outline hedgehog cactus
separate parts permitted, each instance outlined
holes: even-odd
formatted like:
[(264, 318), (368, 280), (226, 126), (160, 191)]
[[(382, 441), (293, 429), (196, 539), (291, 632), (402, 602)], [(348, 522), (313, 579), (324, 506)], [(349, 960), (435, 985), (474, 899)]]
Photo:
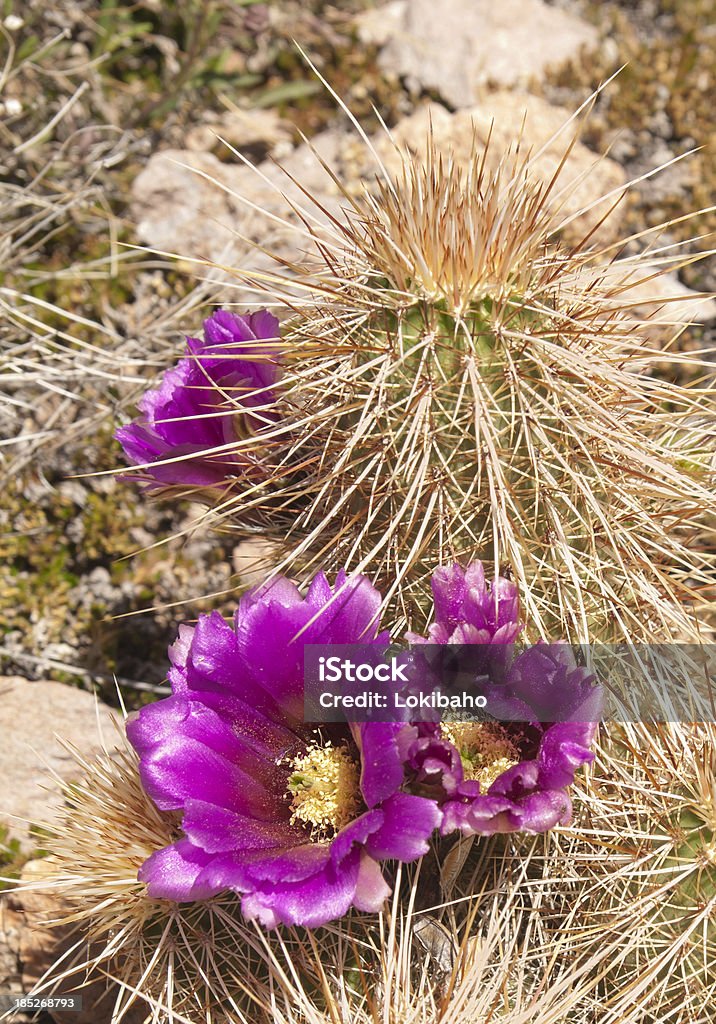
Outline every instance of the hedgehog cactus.
[(579, 924), (573, 939), (589, 943), (596, 930), (605, 937), (622, 935), (623, 954), (614, 958), (604, 982), (615, 1020), (625, 1011), (648, 1011), (643, 1019), (689, 1024), (712, 1019), (716, 977), (716, 725), (709, 723), (624, 724), (616, 728), (597, 756), (597, 764), (581, 796), (582, 820), (561, 837), (554, 862), (553, 885), (571, 887), (570, 900)]
[[(685, 547), (713, 499), (704, 463), (711, 446), (705, 391), (655, 379), (650, 371), (665, 355), (646, 343), (644, 325), (631, 316), (619, 294), (638, 274), (638, 261), (624, 260), (622, 276), (601, 269), (587, 238), (571, 249), (558, 242), (560, 219), (554, 186), (530, 183), (529, 163), (508, 154), (492, 171), (476, 148), (467, 167), (439, 157), (430, 142), (425, 160), (403, 155), (400, 172), (352, 203), (337, 240), (320, 248), (327, 264), (319, 277), (304, 282), (307, 294), (283, 329), (284, 373), (280, 426), (276, 432), (279, 490), (297, 500), (299, 511), (288, 537), (287, 560), (343, 564), (373, 575), (413, 626), (424, 618), (419, 599), (434, 561), (483, 559), (495, 571), (515, 574), (534, 636), (566, 635), (571, 641), (691, 637), (694, 630), (683, 604), (706, 579), (707, 558)], [(302, 477), (283, 484), (288, 466), (301, 466)], [(243, 505), (240, 494), (233, 509), (241, 520)]]
[[(302, 212), (322, 262), (288, 281), (283, 273), (254, 275), (261, 290), (269, 290), (293, 311), (271, 343), (271, 390), (213, 380), (211, 367), (202, 369), (206, 384), (168, 406), (161, 424), (141, 423), (117, 435), (146, 437), (149, 429), (177, 432), (175, 407), (195, 410), (180, 427), (219, 431), (223, 443), (204, 451), (187, 444), (167, 450), (165, 465), (140, 466), (156, 479), (182, 476), (186, 489), (243, 533), (259, 530), (276, 542), (278, 571), (309, 576), (320, 568), (366, 573), (379, 586), (388, 605), (416, 631), (426, 624), (429, 571), (438, 563), (482, 561), (495, 578), (512, 574), (520, 589), (531, 640), (559, 636), (576, 641), (695, 640), (699, 630), (689, 607), (713, 587), (713, 558), (703, 540), (713, 504), (713, 388), (667, 380), (663, 364), (701, 366), (699, 358), (654, 347), (623, 293), (644, 278), (638, 256), (611, 261), (591, 244), (594, 228), (575, 245), (562, 241), (563, 228), (575, 220), (560, 213), (570, 187), (556, 187), (561, 166), (549, 183), (533, 183), (530, 160), (510, 151), (497, 162), (476, 144), (466, 164), (441, 156), (430, 138), (424, 158), (401, 153), (397, 172), (365, 188), (357, 200), (344, 190), (347, 208), (326, 233)], [(209, 487), (194, 482), (199, 465), (219, 478)], [(235, 415), (259, 400), (262, 419)], [(249, 368), (252, 356), (242, 340), (241, 357)], [(197, 400), (214, 386), (217, 401)], [(255, 426), (236, 432), (236, 418)], [(255, 357), (266, 359), (261, 339)]]

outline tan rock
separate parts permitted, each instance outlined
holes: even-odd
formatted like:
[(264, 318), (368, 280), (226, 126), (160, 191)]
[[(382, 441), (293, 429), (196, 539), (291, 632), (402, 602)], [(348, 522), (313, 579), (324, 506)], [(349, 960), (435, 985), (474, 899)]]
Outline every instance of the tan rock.
[[(142, 241), (154, 248), (190, 258), (206, 259), (226, 269), (216, 275), (220, 281), (238, 285), (242, 271), (263, 272), (277, 269), (268, 256), (245, 240), (299, 263), (312, 244), (291, 203), (307, 211), (311, 225), (327, 226), (347, 202), (336, 183), (320, 164), (323, 159), (350, 195), (359, 195), (378, 170), (366, 144), (353, 132), (327, 131), (295, 149), (281, 163), (282, 170), (270, 161), (262, 162), (255, 171), (237, 162), (221, 162), (209, 152), (163, 151), (153, 156), (133, 184), (134, 214)], [(569, 117), (569, 112), (530, 95), (503, 90), (489, 95), (478, 105), (454, 114), (437, 104), (423, 106), (392, 129), (396, 141), (419, 155), (424, 152), (432, 117), (432, 130), (440, 148), (453, 151), (458, 160), (468, 157), (474, 132), (483, 145), (492, 127), (491, 153), (497, 158), (519, 135), (527, 112), (522, 149), (545, 147), (535, 162), (536, 178), (549, 179), (557, 168), (571, 132), (569, 128), (552, 141)], [(567, 217), (605, 193), (619, 188), (625, 179), (622, 170), (612, 160), (600, 159), (581, 144), (576, 145), (561, 179), (564, 185), (593, 169), (564, 202)], [(384, 133), (376, 135), (374, 142), (388, 168), (395, 170), (399, 158)], [(606, 208), (602, 205), (587, 212), (570, 230), (572, 236), (583, 233), (599, 220)], [(303, 190), (317, 198), (319, 205), (311, 204)], [(610, 238), (614, 232), (604, 228), (599, 237)]]
[(221, 261), (234, 257), (241, 244), (231, 228), (239, 229), (246, 217), (232, 194), (237, 184), (237, 173), (240, 169), (230, 164), (223, 164), (210, 153), (179, 150), (166, 150), (155, 153), (133, 183), (138, 237), (153, 248), (187, 257)]
[(512, 87), (526, 84), (530, 79), (542, 77), (549, 68), (578, 55), (583, 47), (593, 49), (599, 39), (594, 27), (566, 12), (548, 5), (541, 0), (465, 0), (411, 0), (404, 7), (401, 18), (379, 58), (381, 68), (400, 74), (414, 90), (437, 91), (452, 107), (461, 108), (475, 104), (483, 87), (489, 84)]
[(406, 15), (410, 0), (392, 0), (392, 2), (360, 12), (355, 21), (356, 28), (359, 40), (366, 45), (373, 45), (382, 47), (389, 43), (395, 33), (401, 31)]
[(253, 587), (262, 583), (265, 579), (272, 566), (276, 564), (279, 554), (275, 544), (260, 538), (251, 538), (243, 541), (235, 547), (232, 553), (232, 566), (234, 571), (239, 577), (239, 585), (243, 587)]
[(28, 834), (28, 822), (50, 823), (61, 805), (60, 788), (52, 773), (64, 779), (76, 778), (80, 773), (70, 753), (62, 747), (59, 738), (69, 741), (86, 756), (92, 756), (101, 750), (101, 734), (110, 743), (115, 733), (116, 714), (89, 693), (60, 683), (28, 680), (17, 677), (0, 677), (0, 822), (8, 827), (10, 835), (19, 838), (24, 848), (31, 849), (35, 844)]
[(222, 150), (221, 139), (238, 150), (258, 144), (263, 144), (271, 150), (290, 142), (291, 134), (288, 126), (274, 110), (267, 109), (245, 110), (236, 108), (225, 112), (215, 124), (197, 126), (188, 132), (186, 138), (186, 148), (195, 152), (210, 151), (214, 149)]
[[(275, 267), (251, 242), (292, 259), (299, 259), (299, 248), (310, 246), (295, 229), (300, 222), (290, 203), (302, 206), (319, 223), (328, 224), (328, 216), (308, 200), (300, 187), (291, 180), (291, 174), (333, 214), (339, 209), (338, 190), (308, 145), (301, 145), (281, 162), (288, 174), (267, 160), (255, 170), (235, 162), (221, 162), (210, 153), (184, 150), (166, 150), (153, 155), (133, 184), (134, 212), (140, 239), (153, 248), (191, 259), (205, 259), (223, 268), (223, 273), (214, 275), (220, 280), (237, 283), (242, 270), (260, 271)], [(331, 165), (335, 162), (339, 144), (337, 134), (326, 132), (311, 140), (316, 152)]]
[(21, 976), (22, 974), (20, 958), (21, 929), (23, 922), (20, 913), (10, 907), (7, 897), (3, 892), (0, 896), (0, 993), (14, 992), (18, 994), (22, 992)]

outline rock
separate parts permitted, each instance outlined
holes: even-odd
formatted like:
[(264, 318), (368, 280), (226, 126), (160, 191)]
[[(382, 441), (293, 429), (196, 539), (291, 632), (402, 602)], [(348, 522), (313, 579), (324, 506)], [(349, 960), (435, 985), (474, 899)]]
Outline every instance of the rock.
[(47, 825), (61, 806), (59, 785), (52, 772), (66, 780), (82, 775), (73, 758), (61, 745), (57, 737), (70, 742), (85, 756), (92, 756), (101, 750), (100, 729), (107, 743), (111, 742), (117, 717), (107, 706), (97, 702), (92, 694), (67, 685), (52, 682), (30, 681), (17, 677), (0, 677), (0, 823), (7, 826), (10, 836), (18, 838), (24, 848), (31, 850), (35, 844), (27, 832), (29, 821)]
[(277, 549), (276, 545), (267, 540), (260, 538), (250, 538), (239, 543), (232, 552), (232, 564), (233, 570), (239, 577), (239, 587), (254, 587), (263, 582), (273, 566), (279, 561), (280, 553)]
[(77, 480), (62, 480), (56, 488), (59, 494), (66, 498), (80, 508), (84, 508), (87, 503), (89, 490)]
[(355, 24), (358, 37), (363, 44), (381, 47), (385, 46), (396, 32), (401, 31), (407, 12), (410, 0), (393, 0), (385, 5), (368, 9), (359, 13), (355, 19)]
[[(675, 273), (664, 273), (660, 267), (641, 264), (635, 264), (629, 274), (626, 285), (614, 296), (615, 304), (626, 306), (638, 317), (649, 321), (649, 335), (655, 340), (667, 340), (683, 325), (694, 323), (704, 324), (716, 318), (716, 299), (699, 294), (681, 283)], [(607, 268), (607, 282), (617, 282), (627, 271), (629, 263), (616, 263)]]
[[(204, 259), (219, 267), (212, 277), (236, 285), (241, 269), (249, 265), (252, 271), (275, 269), (274, 264), (257, 250), (252, 250), (251, 242), (292, 259), (298, 258), (298, 247), (311, 248), (307, 240), (301, 242), (295, 228), (300, 219), (290, 207), (291, 202), (307, 209), (310, 216), (323, 225), (329, 223), (329, 216), (311, 203), (298, 185), (272, 162), (263, 162), (256, 170), (237, 163), (222, 163), (210, 153), (181, 150), (166, 150), (153, 155), (133, 184), (134, 214), (140, 239), (154, 249), (174, 253), (189, 259)], [(294, 150), (281, 164), (333, 215), (339, 210), (338, 189), (307, 144)], [(324, 132), (311, 141), (315, 151), (332, 167), (339, 147), (338, 133)], [(288, 222), (279, 224), (277, 217)]]
[(271, 151), (290, 142), (291, 134), (287, 125), (274, 110), (267, 109), (245, 110), (236, 108), (224, 113), (215, 124), (194, 126), (186, 135), (186, 148), (192, 151), (210, 151), (216, 149), (226, 151), (219, 138), (238, 150), (261, 144)]
[[(525, 93), (502, 90), (488, 95), (478, 105), (453, 113), (436, 103), (423, 105), (413, 114), (399, 122), (391, 131), (396, 144), (422, 157), (431, 130), (438, 149), (451, 154), (459, 164), (469, 159), (475, 141), (482, 150), (488, 142), (493, 165), (521, 136), (520, 151), (537, 154), (532, 169), (534, 181), (549, 181), (556, 172), (574, 130), (574, 122), (565, 128), (571, 114), (567, 109), (551, 105), (541, 98)], [(609, 158), (600, 157), (578, 141), (573, 147), (554, 192), (559, 192), (575, 182), (570, 194), (562, 196), (564, 220), (569, 218), (601, 197), (620, 188), (627, 181), (623, 169)], [(565, 238), (575, 242), (594, 226), (605, 214), (609, 203), (601, 203), (577, 217), (566, 227)], [(394, 145), (384, 138), (376, 143), (381, 157), (391, 174), (399, 167), (400, 157)], [(599, 241), (610, 240), (618, 235), (620, 212), (617, 208), (596, 235)]]
[[(277, 166), (270, 161), (261, 162), (255, 170), (234, 162), (221, 163), (212, 153), (169, 150), (154, 154), (133, 184), (134, 214), (141, 240), (155, 249), (206, 260), (218, 266), (210, 275), (236, 287), (244, 267), (260, 273), (277, 268), (268, 256), (245, 240), (292, 261), (303, 259), (302, 251), (313, 248), (291, 202), (307, 210), (310, 223), (325, 228), (347, 203), (336, 182), (320, 164), (323, 159), (350, 196), (358, 195), (373, 179), (377, 169), (366, 144), (354, 134), (328, 130), (295, 149)], [(519, 137), (525, 112), (527, 116), (522, 149), (546, 147), (535, 164), (536, 178), (548, 179), (555, 172), (571, 133), (568, 127), (555, 141), (550, 140), (569, 119), (569, 112), (530, 95), (503, 90), (487, 96), (480, 104), (454, 114), (438, 104), (423, 106), (392, 129), (396, 142), (420, 155), (425, 151), (431, 116), (434, 135), (441, 148), (453, 150), (457, 159), (467, 158), (475, 131), (480, 142), (486, 142), (493, 120), (491, 152), (497, 158), (505, 148)], [(577, 143), (562, 178), (563, 185), (594, 167), (587, 180), (579, 183), (564, 205), (568, 215), (624, 182), (624, 173), (612, 160), (599, 158), (584, 146)], [(383, 131), (373, 140), (385, 163), (394, 170), (400, 161)], [(602, 205), (586, 213), (572, 229), (571, 236), (590, 229), (606, 211)], [(318, 200), (319, 207), (307, 200), (304, 189)], [(600, 238), (612, 237), (613, 229), (602, 229)], [(227, 302), (239, 296), (227, 294)]]
[(577, 56), (583, 47), (594, 49), (598, 42), (597, 30), (577, 17), (537, 0), (444, 0), (438, 5), (432, 0), (410, 0), (403, 8), (401, 17), (379, 59), (380, 68), (400, 74), (411, 89), (436, 91), (453, 107), (457, 109), (475, 104), (483, 87), (489, 84), (512, 87), (526, 84), (530, 79), (542, 77), (548, 68)]
[(7, 993), (22, 994), (22, 984), (20, 956), (20, 948), (22, 921), (21, 915), (9, 906), (7, 896), (0, 894), (0, 993)]
[(189, 258), (200, 258), (220, 262), (235, 259), (240, 245), (232, 231), (232, 226), (238, 228), (248, 217), (246, 209), (242, 211), (231, 192), (237, 185), (237, 175), (244, 169), (223, 164), (211, 154), (179, 150), (165, 150), (153, 155), (133, 183), (138, 237), (153, 248)]
[[(4, 1019), (3, 1014), (13, 1006), (13, 1000), (27, 994), (23, 984), (20, 950), (23, 921), (23, 915), (9, 906), (10, 896), (0, 891), (0, 1020)], [(27, 1013), (13, 1012), (11, 1018), (12, 1024), (26, 1024), (38, 1018), (29, 1010)]]

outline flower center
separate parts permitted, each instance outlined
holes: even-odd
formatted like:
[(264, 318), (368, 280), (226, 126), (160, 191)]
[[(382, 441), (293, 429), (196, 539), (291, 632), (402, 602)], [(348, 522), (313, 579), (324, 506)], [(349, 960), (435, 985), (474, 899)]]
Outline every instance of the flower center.
[(292, 799), (291, 824), (300, 821), (310, 826), (312, 838), (325, 837), (339, 831), (355, 817), (360, 807), (360, 769), (346, 744), (335, 747), (329, 742), (324, 745), (312, 744), (303, 755), (292, 760), (289, 778), (288, 791)]
[(501, 724), (489, 722), (473, 722), (450, 721), (441, 723), (441, 732), (443, 737), (453, 743), (460, 755), (465, 779), (479, 781), (481, 792), (485, 792), (505, 770), (520, 762), (520, 755), (516, 740), (512, 737)]

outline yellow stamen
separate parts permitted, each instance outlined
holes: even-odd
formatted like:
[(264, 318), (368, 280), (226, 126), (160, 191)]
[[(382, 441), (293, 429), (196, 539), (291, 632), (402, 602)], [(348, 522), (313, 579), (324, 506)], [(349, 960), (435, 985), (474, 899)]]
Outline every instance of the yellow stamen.
[(483, 794), (503, 772), (519, 762), (520, 756), (516, 740), (510, 736), (505, 728), (497, 723), (487, 722), (451, 721), (442, 723), (441, 728), (442, 736), (456, 746), (461, 758), (465, 779), (479, 781)]
[(345, 744), (335, 748), (330, 743), (324, 746), (311, 745), (305, 754), (293, 760), (289, 783), (289, 792), (292, 798), (292, 811), (291, 822), (301, 821), (311, 826), (312, 836), (331, 834), (341, 829), (354, 818), (360, 807), (359, 788), (360, 774), (358, 765)]

